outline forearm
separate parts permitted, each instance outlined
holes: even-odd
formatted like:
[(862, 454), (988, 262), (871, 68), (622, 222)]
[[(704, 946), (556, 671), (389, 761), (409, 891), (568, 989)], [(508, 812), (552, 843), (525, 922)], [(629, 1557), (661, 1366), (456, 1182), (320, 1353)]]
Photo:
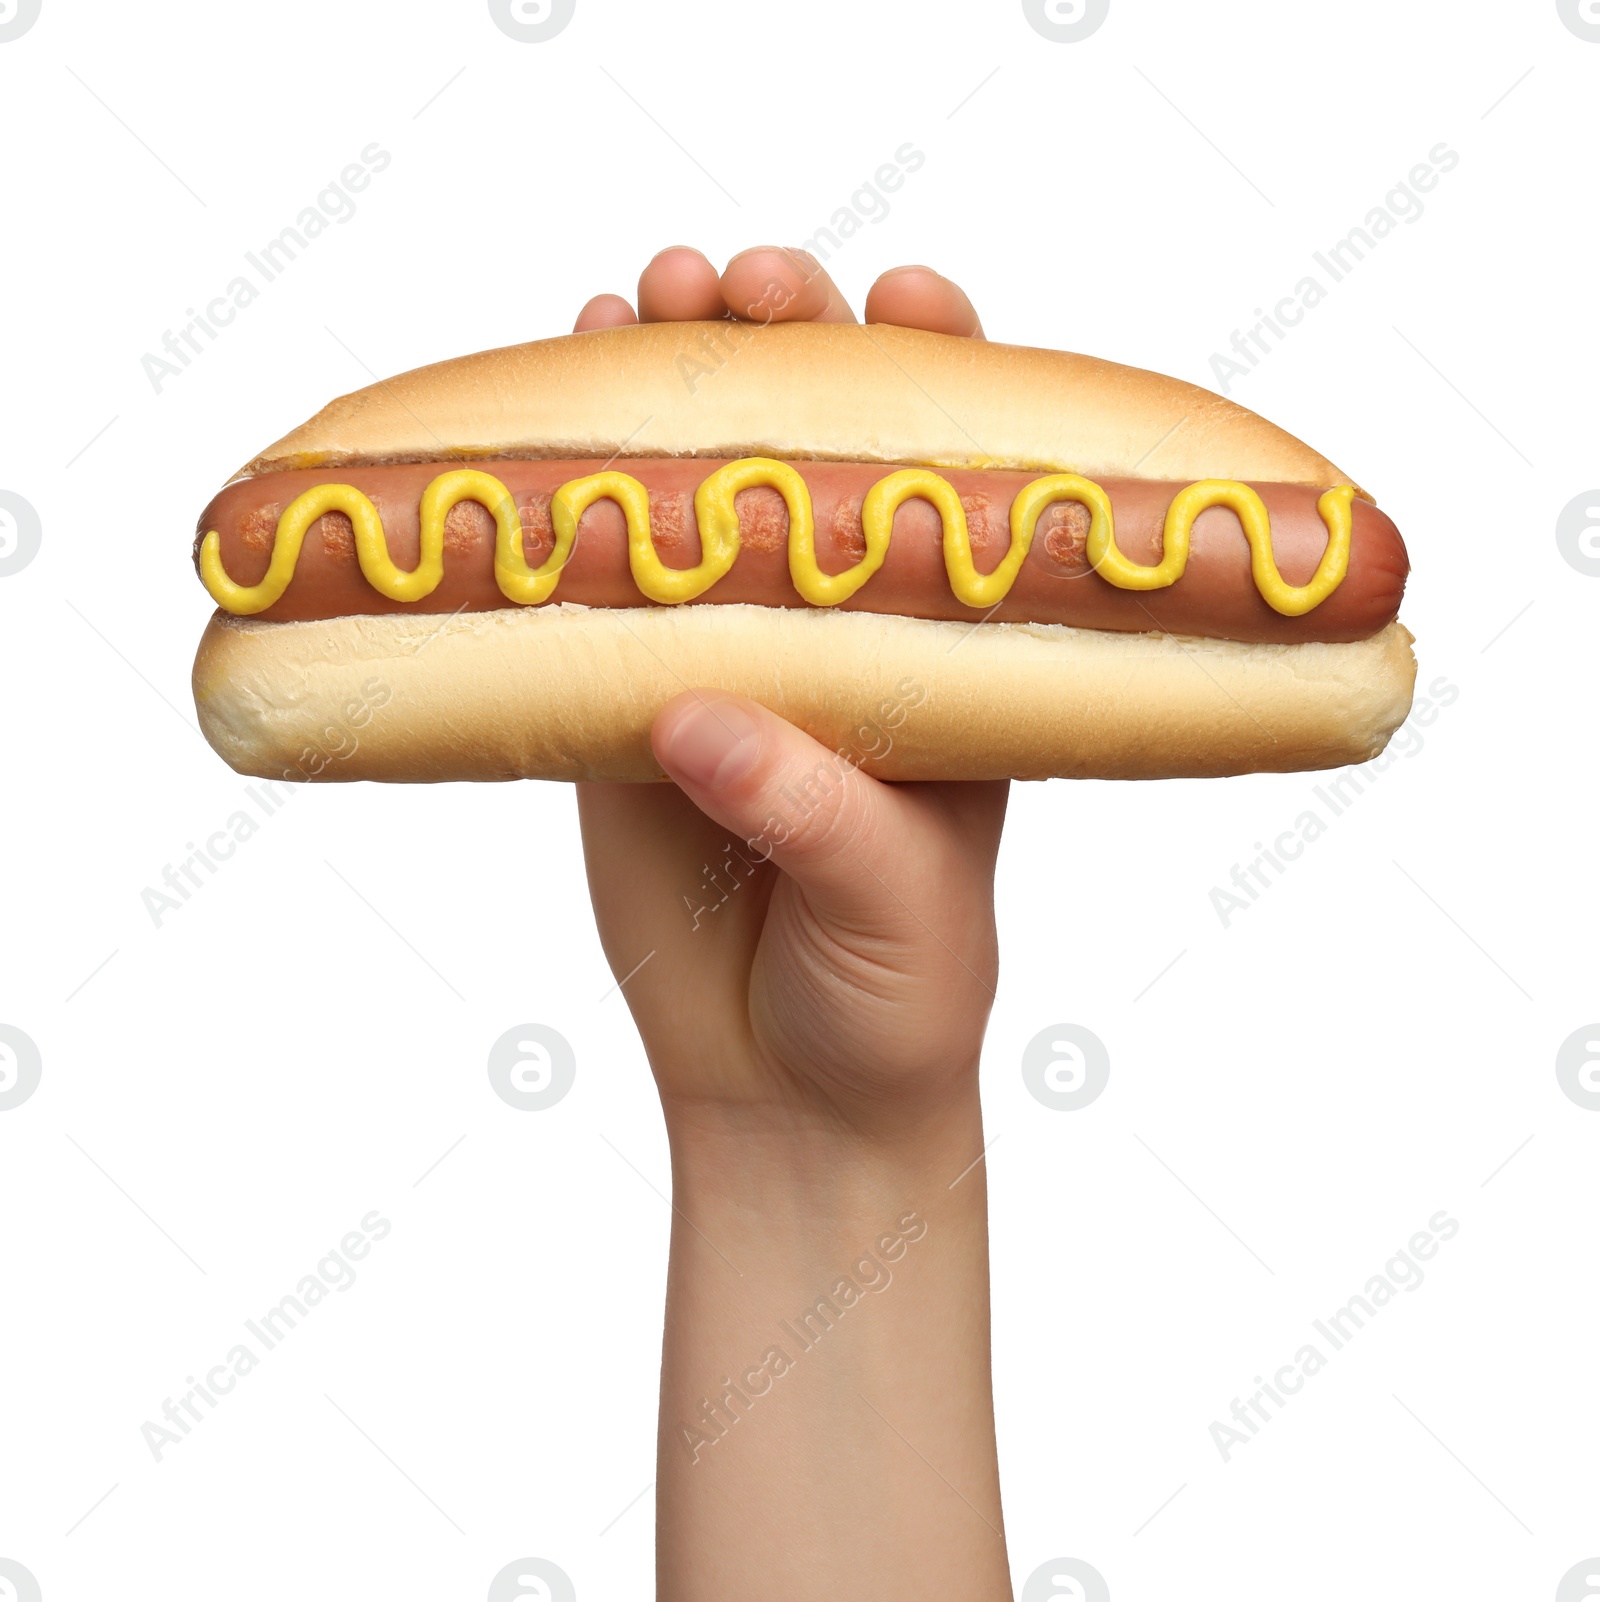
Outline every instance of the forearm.
[(995, 1450), (990, 1360), (985, 1176), (976, 1093), (916, 1133), (885, 1144), (792, 1116), (708, 1114), (669, 1117), (674, 1173), (674, 1215), (664, 1347), (658, 1480), (658, 1571), (661, 1602), (797, 1602), (824, 1594), (843, 1602), (951, 1595), (976, 1602), (1010, 1599)]

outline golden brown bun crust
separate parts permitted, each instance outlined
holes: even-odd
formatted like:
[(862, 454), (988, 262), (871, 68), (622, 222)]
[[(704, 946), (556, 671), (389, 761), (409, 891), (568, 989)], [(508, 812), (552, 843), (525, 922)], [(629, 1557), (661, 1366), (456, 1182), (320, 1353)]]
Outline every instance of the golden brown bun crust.
[(352, 616), (325, 622), (263, 623), (216, 614), (203, 637), (193, 676), (196, 701), (206, 738), (235, 770), (260, 777), (424, 781), (527, 778), (645, 780), (661, 777), (646, 735), (656, 711), (687, 686), (714, 687), (751, 696), (887, 779), (1198, 777), (1339, 766), (1375, 756), (1408, 712), (1415, 674), (1410, 635), (1398, 622), (1360, 643), (1272, 645), (1072, 629), (1061, 625), (975, 625), (863, 614), (732, 605), (608, 610), (552, 605), (454, 616)]
[(966, 339), (884, 325), (687, 323), (637, 325), (575, 334), (457, 358), (396, 376), (335, 401), (246, 466), (246, 476), (296, 468), (503, 457), (602, 459), (618, 456), (780, 457), (1083, 473), (1088, 477), (1220, 478), (1329, 487), (1349, 481), (1330, 461), (1247, 409), (1189, 383), (1086, 356)]

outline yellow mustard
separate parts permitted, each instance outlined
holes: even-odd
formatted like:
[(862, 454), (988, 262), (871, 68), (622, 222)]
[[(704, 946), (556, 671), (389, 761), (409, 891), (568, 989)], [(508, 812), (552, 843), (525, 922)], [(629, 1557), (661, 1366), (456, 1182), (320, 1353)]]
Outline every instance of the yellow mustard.
[(419, 506), (419, 565), (402, 571), (390, 558), (381, 519), (370, 498), (347, 484), (318, 484), (294, 499), (279, 517), (267, 574), (250, 587), (232, 582), (222, 565), (219, 534), (207, 532), (200, 551), (200, 576), (220, 608), (240, 616), (263, 612), (283, 595), (293, 576), (307, 531), (323, 514), (338, 511), (351, 518), (361, 573), (378, 593), (398, 602), (415, 602), (428, 596), (442, 581), (445, 519), (456, 504), (467, 499), (484, 504), (496, 521), (495, 576), (500, 591), (515, 605), (537, 605), (551, 598), (574, 547), (582, 514), (598, 500), (613, 499), (625, 516), (630, 572), (640, 593), (657, 604), (676, 605), (698, 598), (729, 572), (741, 548), (735, 496), (743, 489), (768, 486), (781, 494), (789, 514), (788, 565), (795, 591), (815, 607), (835, 606), (848, 599), (881, 568), (889, 550), (895, 512), (907, 499), (924, 498), (939, 512), (946, 574), (955, 597), (973, 609), (992, 609), (1006, 598), (1029, 554), (1039, 518), (1051, 504), (1075, 500), (1091, 513), (1085, 553), (1100, 578), (1119, 588), (1144, 591), (1171, 586), (1186, 572), (1194, 521), (1209, 507), (1226, 506), (1237, 515), (1249, 546), (1253, 581), (1262, 597), (1283, 616), (1301, 616), (1323, 602), (1345, 579), (1349, 565), (1354, 489), (1346, 484), (1325, 491), (1317, 504), (1329, 538), (1311, 582), (1297, 587), (1284, 581), (1273, 555), (1269, 514), (1257, 491), (1235, 480), (1204, 480), (1177, 493), (1165, 514), (1162, 561), (1148, 566), (1128, 560), (1116, 545), (1111, 499), (1102, 486), (1078, 474), (1051, 474), (1028, 482), (1012, 500), (1008, 551), (991, 573), (976, 571), (962, 499), (948, 479), (926, 468), (899, 469), (873, 484), (862, 505), (865, 557), (841, 574), (827, 574), (817, 564), (813, 507), (804, 479), (789, 462), (752, 456), (725, 464), (701, 482), (694, 497), (702, 560), (690, 569), (673, 569), (662, 563), (652, 540), (648, 491), (638, 479), (613, 469), (563, 483), (551, 499), (554, 551), (537, 569), (528, 567), (515, 497), (498, 478), (477, 469), (451, 470), (429, 482)]

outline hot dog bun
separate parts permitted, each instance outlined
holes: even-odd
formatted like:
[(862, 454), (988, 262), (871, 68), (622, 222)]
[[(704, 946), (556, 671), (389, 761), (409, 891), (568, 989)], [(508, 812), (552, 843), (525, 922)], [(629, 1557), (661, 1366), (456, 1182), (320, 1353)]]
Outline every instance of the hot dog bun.
[(484, 458), (739, 457), (753, 455), (891, 464), (1078, 472), (1090, 477), (1217, 478), (1327, 486), (1354, 482), (1292, 435), (1241, 406), (1183, 381), (1087, 356), (960, 338), (885, 325), (682, 323), (614, 327), (475, 354), (420, 368), (337, 399), (248, 464), (238, 477), (296, 468)]
[[(300, 622), (214, 616), (195, 662), (194, 693), (205, 736), (237, 771), (269, 778), (421, 781), (535, 778), (645, 780), (661, 777), (646, 737), (656, 711), (685, 687), (710, 686), (750, 695), (887, 779), (1199, 777), (1337, 766), (1377, 755), (1408, 711), (1415, 674), (1410, 635), (1397, 621), (1362, 639), (1260, 643), (1027, 622), (953, 621), (872, 612), (743, 604), (583, 606), (547, 602), (482, 611), (361, 613)], [(243, 478), (313, 467), (333, 481), (341, 468), (522, 459), (735, 458), (740, 456), (1173, 480), (1218, 478), (1328, 488), (1352, 482), (1325, 458), (1246, 409), (1180, 381), (1090, 358), (879, 326), (654, 324), (599, 331), (468, 356), (399, 376), (336, 401), (247, 465)]]
[(421, 781), (518, 778), (645, 780), (662, 777), (646, 738), (654, 713), (686, 687), (707, 685), (751, 696), (886, 779), (1204, 777), (1337, 766), (1376, 756), (1408, 711), (1415, 671), (1410, 634), (1398, 622), (1361, 643), (1265, 645), (1034, 625), (976, 625), (859, 613), (784, 610), (743, 605), (615, 610), (562, 605), (467, 614), (360, 616), (321, 622), (263, 623), (217, 615), (205, 633), (193, 673), (196, 701), (207, 740), (237, 771), (265, 777)]

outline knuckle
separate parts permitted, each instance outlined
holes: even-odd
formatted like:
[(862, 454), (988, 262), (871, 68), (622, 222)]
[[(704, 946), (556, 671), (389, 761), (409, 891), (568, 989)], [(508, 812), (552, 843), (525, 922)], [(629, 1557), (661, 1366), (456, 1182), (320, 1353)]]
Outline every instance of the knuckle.
[(828, 858), (851, 854), (860, 848), (868, 823), (869, 811), (861, 787), (868, 782), (851, 763), (831, 754), (812, 765), (786, 772), (770, 800), (770, 810), (784, 822), (783, 852), (793, 860)]

